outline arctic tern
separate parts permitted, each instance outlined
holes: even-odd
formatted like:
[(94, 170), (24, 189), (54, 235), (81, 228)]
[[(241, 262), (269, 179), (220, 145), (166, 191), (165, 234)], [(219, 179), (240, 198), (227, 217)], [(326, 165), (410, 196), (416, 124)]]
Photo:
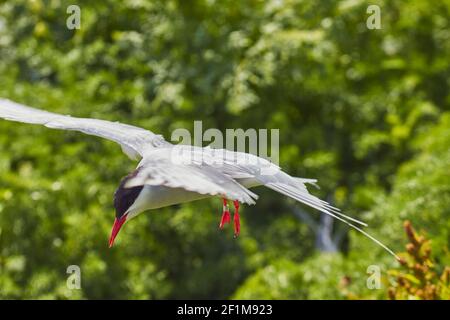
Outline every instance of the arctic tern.
[(24, 123), (44, 125), (48, 128), (77, 131), (111, 140), (119, 144), (126, 155), (133, 160), (140, 160), (137, 168), (123, 179), (114, 195), (115, 219), (109, 241), (110, 248), (124, 223), (145, 211), (209, 197), (221, 197), (223, 202), (223, 210), (219, 228), (232, 221), (228, 201), (232, 202), (234, 207), (233, 220), (235, 237), (240, 234), (239, 204), (254, 204), (259, 197), (248, 188), (259, 186), (265, 186), (333, 217), (362, 233), (398, 259), (393, 251), (356, 225), (367, 226), (365, 223), (345, 215), (338, 209), (309, 193), (306, 184), (315, 184), (317, 180), (293, 177), (282, 171), (277, 165), (255, 155), (228, 150), (176, 145), (171, 144), (162, 137), (142, 128), (116, 122), (86, 118), (77, 118), (36, 109), (5, 99), (0, 99), (0, 118)]

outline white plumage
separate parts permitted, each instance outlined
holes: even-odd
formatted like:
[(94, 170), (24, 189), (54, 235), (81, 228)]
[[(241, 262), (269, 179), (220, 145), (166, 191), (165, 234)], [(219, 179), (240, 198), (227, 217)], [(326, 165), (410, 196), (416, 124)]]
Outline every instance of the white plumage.
[(175, 145), (165, 141), (163, 137), (141, 128), (116, 122), (93, 119), (71, 117), (31, 108), (5, 99), (0, 99), (0, 117), (9, 120), (27, 123), (44, 125), (48, 128), (79, 131), (91, 135), (97, 136), (117, 142), (131, 159), (141, 159), (135, 173), (124, 182), (124, 189), (141, 188), (140, 192), (125, 212), (128, 220), (145, 210), (158, 208), (174, 204), (191, 201), (210, 196), (217, 196), (247, 204), (254, 204), (259, 197), (247, 188), (262, 185), (316, 209), (341, 221), (367, 236), (394, 256), (394, 252), (379, 241), (352, 223), (353, 222), (365, 226), (367, 224), (343, 214), (336, 208), (309, 193), (305, 184), (315, 184), (317, 180), (292, 177), (270, 162), (254, 155), (227, 150)]

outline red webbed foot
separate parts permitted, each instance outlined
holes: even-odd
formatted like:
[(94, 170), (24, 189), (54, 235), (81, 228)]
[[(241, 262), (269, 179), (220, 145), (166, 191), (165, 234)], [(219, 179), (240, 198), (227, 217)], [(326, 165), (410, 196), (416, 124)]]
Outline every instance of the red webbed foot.
[(240, 224), (239, 207), (239, 201), (235, 200), (234, 203), (235, 210), (233, 219), (234, 221), (234, 237), (236, 238), (240, 233)]
[(223, 199), (223, 212), (221, 220), (219, 227), (221, 229), (223, 228), (225, 224), (230, 223), (231, 219), (231, 218), (227, 201), (224, 197)]

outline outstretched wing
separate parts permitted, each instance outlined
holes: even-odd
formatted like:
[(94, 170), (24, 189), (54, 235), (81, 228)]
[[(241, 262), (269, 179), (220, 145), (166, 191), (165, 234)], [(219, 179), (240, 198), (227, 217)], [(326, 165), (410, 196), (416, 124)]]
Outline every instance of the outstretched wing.
[(217, 150), (205, 148), (200, 148), (190, 147), (193, 151), (194, 155), (193, 159), (198, 158), (210, 163), (214, 163), (213, 168), (240, 182), (247, 181), (252, 185), (263, 185), (271, 189), (316, 209), (348, 225), (366, 236), (398, 259), (394, 252), (388, 247), (353, 223), (353, 222), (363, 226), (367, 226), (365, 223), (341, 213), (339, 209), (316, 197), (308, 192), (305, 184), (310, 184), (315, 185), (317, 180), (292, 177), (283, 171), (277, 166), (264, 159), (248, 154), (223, 150)]
[(49, 128), (75, 131), (79, 131), (91, 135), (93, 135), (117, 142), (121, 145), (123, 151), (132, 159), (136, 159), (142, 156), (145, 150), (162, 146), (169, 145), (162, 137), (142, 128), (124, 124), (102, 120), (86, 118), (78, 118), (49, 112), (25, 106), (6, 99), (0, 99), (0, 117), (8, 120), (26, 123), (44, 125)]
[(174, 188), (182, 188), (188, 191), (206, 195), (219, 196), (232, 200), (237, 200), (242, 203), (255, 204), (255, 200), (258, 196), (240, 184), (232, 178), (209, 165), (205, 163), (199, 163), (191, 162), (185, 163), (178, 158), (173, 158), (172, 148), (162, 148), (146, 154), (144, 158), (139, 165), (136, 176), (132, 178), (125, 184), (125, 188), (130, 188), (145, 185), (159, 185)]
[(193, 160), (200, 159), (209, 163), (212, 163), (214, 168), (223, 173), (240, 182), (244, 181), (251, 185), (263, 185), (276, 191), (286, 195), (296, 200), (334, 217), (336, 215), (340, 217), (357, 223), (363, 226), (367, 226), (365, 223), (341, 213), (339, 209), (334, 207), (322, 200), (309, 193), (306, 184), (316, 185), (316, 179), (309, 179), (292, 177), (281, 170), (281, 168), (265, 159), (258, 157), (254, 155), (240, 152), (233, 152), (223, 149), (217, 149), (190, 147), (194, 153)]

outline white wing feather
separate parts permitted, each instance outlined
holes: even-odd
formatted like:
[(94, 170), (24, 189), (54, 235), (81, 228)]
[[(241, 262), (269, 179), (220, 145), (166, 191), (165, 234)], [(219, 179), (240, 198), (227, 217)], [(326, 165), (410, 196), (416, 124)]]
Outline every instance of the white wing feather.
[(332, 206), (328, 203), (310, 194), (307, 189), (305, 184), (311, 184), (317, 187), (317, 180), (292, 177), (285, 173), (277, 166), (264, 159), (250, 154), (206, 148), (188, 147), (193, 149), (195, 153), (201, 153), (201, 158), (198, 154), (195, 158), (200, 158), (216, 164), (213, 167), (235, 179), (249, 181), (253, 185), (263, 185), (271, 189), (316, 209), (346, 224), (352, 228), (363, 234), (398, 259), (398, 257), (392, 250), (375, 238), (350, 222), (351, 221), (366, 227), (365, 223), (341, 213), (339, 209)]
[(138, 168), (138, 174), (129, 180), (125, 186), (127, 188), (144, 185), (160, 185), (172, 188), (182, 188), (186, 190), (212, 196), (220, 196), (230, 200), (237, 200), (242, 203), (250, 204), (254, 204), (258, 196), (240, 184), (235, 180), (226, 174), (205, 163), (199, 164), (184, 161), (178, 157), (174, 158), (173, 148), (162, 148), (146, 153)]
[(49, 112), (25, 106), (6, 99), (0, 99), (0, 118), (13, 121), (34, 124), (40, 124), (49, 128), (76, 131), (82, 132), (86, 134), (97, 136), (119, 143), (124, 151), (130, 158), (135, 159), (139, 158), (148, 149), (170, 145), (162, 137), (142, 128), (116, 122), (86, 118), (78, 118)]

